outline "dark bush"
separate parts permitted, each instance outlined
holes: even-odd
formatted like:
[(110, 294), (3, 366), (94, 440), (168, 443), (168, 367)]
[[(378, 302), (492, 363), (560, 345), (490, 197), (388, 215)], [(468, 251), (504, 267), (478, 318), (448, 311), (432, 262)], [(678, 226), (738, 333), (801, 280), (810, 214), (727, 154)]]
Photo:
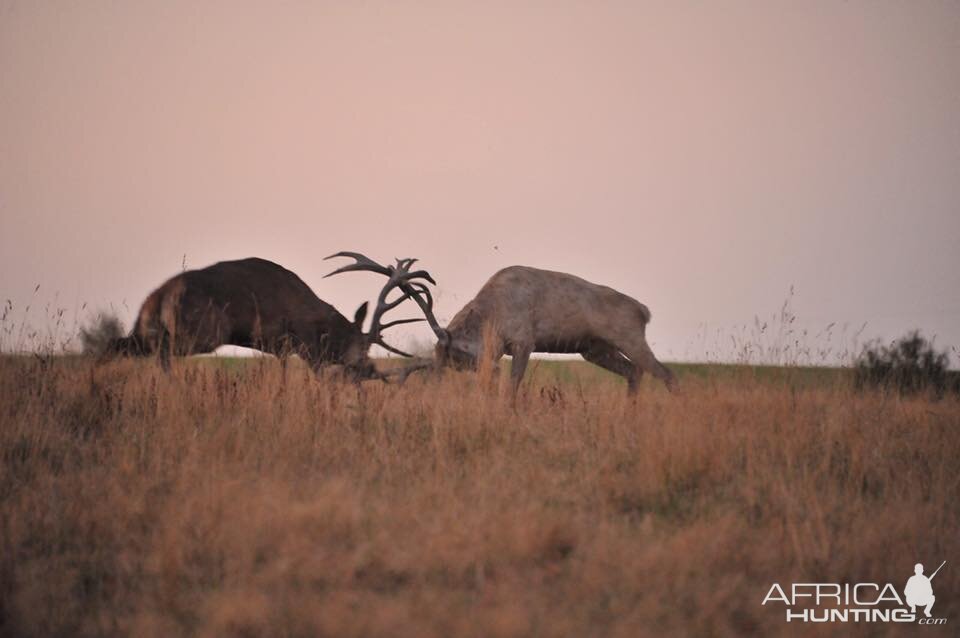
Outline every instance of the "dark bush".
[(938, 352), (933, 344), (920, 335), (919, 331), (915, 331), (885, 347), (877, 341), (866, 346), (857, 361), (855, 371), (855, 384), (857, 389), (876, 388), (898, 392), (902, 395), (930, 393), (939, 399), (954, 383), (949, 368), (949, 358), (947, 352)]
[(120, 320), (112, 314), (101, 313), (89, 324), (80, 328), (80, 337), (84, 354), (98, 356), (106, 353), (115, 342), (124, 335), (123, 326)]

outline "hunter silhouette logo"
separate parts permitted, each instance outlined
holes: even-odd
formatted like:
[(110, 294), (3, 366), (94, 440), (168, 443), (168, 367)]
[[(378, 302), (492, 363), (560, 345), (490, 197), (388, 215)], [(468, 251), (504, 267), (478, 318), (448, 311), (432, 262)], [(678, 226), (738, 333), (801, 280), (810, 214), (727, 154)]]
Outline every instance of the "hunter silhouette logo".
[(909, 578), (904, 589), (904, 593), (907, 605), (909, 605), (912, 613), (916, 613), (916, 606), (924, 607), (924, 613), (927, 618), (931, 618), (931, 610), (936, 599), (933, 593), (931, 582), (936, 575), (946, 562), (944, 560), (929, 578), (923, 575), (924, 567), (921, 563), (915, 564), (915, 575)]
[[(761, 604), (781, 602), (785, 607), (786, 622), (886, 622), (946, 625), (947, 618), (932, 618), (931, 611), (936, 600), (931, 582), (947, 561), (943, 561), (937, 569), (928, 577), (924, 574), (924, 566), (919, 563), (915, 565), (914, 572), (905, 585), (902, 599), (895, 585), (871, 582), (843, 583), (816, 583), (812, 582), (794, 583), (782, 586), (778, 583), (773, 583)], [(923, 609), (923, 617), (918, 618), (917, 607)]]

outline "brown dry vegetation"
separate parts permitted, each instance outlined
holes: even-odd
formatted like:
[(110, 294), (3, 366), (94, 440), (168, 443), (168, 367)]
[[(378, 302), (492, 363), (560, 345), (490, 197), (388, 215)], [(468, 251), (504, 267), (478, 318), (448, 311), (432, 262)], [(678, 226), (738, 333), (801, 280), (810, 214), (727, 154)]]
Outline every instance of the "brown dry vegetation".
[(541, 374), (528, 383), (516, 409), (471, 373), (412, 379), (404, 387), (369, 384), (362, 388), (314, 379), (304, 368), (264, 360), (233, 369), (182, 360), (167, 377), (150, 361), (127, 361), (96, 368), (81, 360), (10, 357), (0, 360), (0, 633), (9, 635), (570, 636), (714, 635), (807, 633), (903, 633), (895, 625), (787, 626), (782, 607), (760, 606), (771, 582), (893, 582), (901, 590), (915, 563), (949, 561), (935, 581), (936, 615), (960, 623), (960, 405), (954, 397), (940, 402), (853, 393), (844, 379), (816, 386), (742, 375), (685, 376), (679, 397), (647, 381), (636, 404), (627, 399), (622, 384), (603, 378), (552, 383)]

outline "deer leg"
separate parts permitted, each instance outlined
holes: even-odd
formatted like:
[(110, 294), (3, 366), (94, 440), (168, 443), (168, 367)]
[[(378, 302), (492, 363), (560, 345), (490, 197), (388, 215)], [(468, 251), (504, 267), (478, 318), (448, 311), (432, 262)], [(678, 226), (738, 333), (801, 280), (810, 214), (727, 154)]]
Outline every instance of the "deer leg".
[(643, 369), (635, 365), (625, 357), (615, 348), (604, 342), (592, 343), (589, 348), (580, 353), (585, 360), (616, 374), (626, 379), (628, 386), (628, 391), (630, 395), (636, 394), (640, 380), (643, 373)]
[(161, 368), (164, 372), (169, 373), (171, 369), (171, 354), (172, 342), (170, 334), (165, 330), (163, 330), (158, 341), (158, 347), (157, 354)]
[(533, 346), (526, 344), (510, 344), (509, 351), (512, 358), (511, 373), (511, 381), (512, 391), (515, 397), (522, 380), (531, 354), (533, 350)]
[(635, 363), (640, 371), (645, 371), (650, 373), (656, 378), (662, 381), (671, 392), (677, 388), (677, 384), (675, 376), (672, 372), (657, 360), (649, 346), (642, 337), (639, 344), (633, 344), (628, 348), (621, 348), (621, 350), (629, 359)]

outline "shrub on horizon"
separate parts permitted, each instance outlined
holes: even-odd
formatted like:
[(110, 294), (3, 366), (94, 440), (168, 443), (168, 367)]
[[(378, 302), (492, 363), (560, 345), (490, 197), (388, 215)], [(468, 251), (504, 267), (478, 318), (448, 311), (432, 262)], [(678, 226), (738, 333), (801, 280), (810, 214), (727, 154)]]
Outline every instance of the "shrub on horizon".
[(897, 392), (903, 396), (929, 392), (939, 400), (949, 388), (952, 375), (949, 372), (949, 358), (947, 352), (938, 352), (932, 344), (916, 330), (886, 346), (875, 341), (866, 345), (857, 360), (855, 368), (855, 387), (859, 390), (874, 388)]

